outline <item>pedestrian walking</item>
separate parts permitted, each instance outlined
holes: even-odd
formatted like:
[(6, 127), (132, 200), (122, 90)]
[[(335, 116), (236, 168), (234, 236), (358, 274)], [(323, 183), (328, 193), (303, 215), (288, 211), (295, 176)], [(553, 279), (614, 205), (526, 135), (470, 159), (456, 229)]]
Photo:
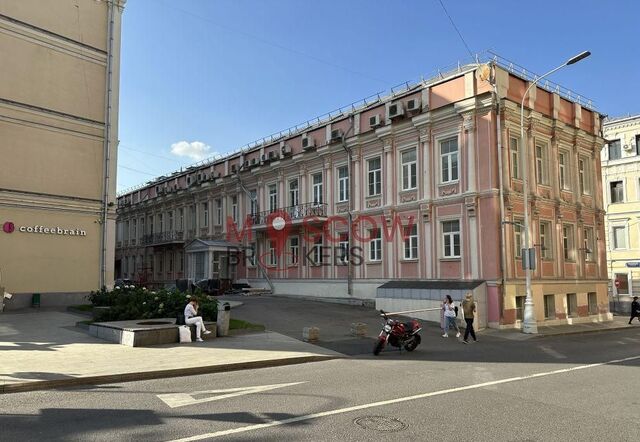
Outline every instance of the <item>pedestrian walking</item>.
[(448, 332), (450, 328), (454, 328), (456, 331), (456, 337), (459, 338), (460, 336), (460, 331), (457, 325), (456, 320), (456, 312), (454, 304), (452, 299), (450, 295), (446, 295), (446, 297), (443, 302), (443, 306), (442, 308), (443, 312), (444, 326), (443, 333), (442, 337), (448, 338)]
[(184, 311), (185, 321), (187, 325), (196, 325), (196, 341), (202, 342), (201, 334), (209, 334), (212, 332), (205, 328), (202, 316), (197, 316), (198, 302), (196, 298), (191, 298), (190, 302), (186, 306)]
[(478, 342), (473, 326), (474, 319), (476, 310), (476, 305), (474, 301), (472, 293), (467, 293), (464, 300), (462, 304), (462, 308), (466, 325), (466, 327), (463, 342), (468, 345), (468, 340), (469, 334), (473, 338), (474, 342)]
[(629, 324), (631, 324), (634, 318), (638, 318), (639, 323), (640, 321), (640, 302), (638, 302), (638, 297), (634, 295), (633, 301), (631, 304), (631, 316), (629, 320)]

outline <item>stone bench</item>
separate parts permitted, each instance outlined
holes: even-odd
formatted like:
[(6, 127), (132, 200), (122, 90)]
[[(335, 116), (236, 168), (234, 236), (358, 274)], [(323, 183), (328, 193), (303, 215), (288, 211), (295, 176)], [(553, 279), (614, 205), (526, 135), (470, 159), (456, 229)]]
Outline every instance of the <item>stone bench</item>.
[[(121, 321), (94, 323), (89, 325), (89, 334), (98, 338), (128, 346), (134, 347), (158, 345), (175, 343), (179, 343), (179, 331), (174, 318), (162, 318), (160, 319)], [(216, 323), (211, 323), (205, 322), (205, 327), (213, 333), (201, 336), (204, 339), (211, 339), (216, 337)], [(196, 326), (190, 326), (192, 333), (192, 340), (195, 341), (195, 334)]]

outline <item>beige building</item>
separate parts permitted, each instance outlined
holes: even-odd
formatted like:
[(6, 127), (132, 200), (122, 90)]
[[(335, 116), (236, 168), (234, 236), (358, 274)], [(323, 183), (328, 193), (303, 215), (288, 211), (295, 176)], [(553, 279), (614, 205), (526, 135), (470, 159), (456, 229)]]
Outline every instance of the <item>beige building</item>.
[(603, 126), (604, 136), (608, 143), (601, 152), (604, 195), (606, 211), (605, 221), (607, 249), (607, 266), (610, 283), (609, 288), (613, 308), (617, 311), (628, 311), (632, 296), (640, 296), (640, 115), (607, 119)]
[(0, 285), (14, 295), (5, 307), (16, 308), (30, 304), (33, 293), (41, 293), (42, 305), (68, 303), (104, 285), (112, 285), (115, 238), (115, 203), (118, 124), (119, 68), (121, 18), (125, 0), (0, 0), (0, 92), (0, 260)]

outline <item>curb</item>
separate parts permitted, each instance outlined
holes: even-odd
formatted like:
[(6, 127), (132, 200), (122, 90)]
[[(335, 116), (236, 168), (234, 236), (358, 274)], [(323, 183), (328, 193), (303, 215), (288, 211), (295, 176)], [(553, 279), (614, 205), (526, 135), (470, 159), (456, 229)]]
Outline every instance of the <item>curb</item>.
[(563, 332), (550, 334), (542, 334), (537, 337), (541, 338), (546, 338), (558, 336), (582, 335), (586, 334), (599, 333), (614, 332), (618, 332), (624, 330), (629, 330), (633, 328), (625, 327), (616, 327), (597, 329), (588, 330), (572, 331)]
[(282, 366), (324, 361), (344, 358), (340, 356), (304, 356), (299, 357), (217, 365), (174, 369), (144, 372), (82, 377), (76, 378), (26, 382), (0, 385), (0, 394), (5, 394), (79, 386), (107, 384), (167, 378), (185, 376), (207, 374)]

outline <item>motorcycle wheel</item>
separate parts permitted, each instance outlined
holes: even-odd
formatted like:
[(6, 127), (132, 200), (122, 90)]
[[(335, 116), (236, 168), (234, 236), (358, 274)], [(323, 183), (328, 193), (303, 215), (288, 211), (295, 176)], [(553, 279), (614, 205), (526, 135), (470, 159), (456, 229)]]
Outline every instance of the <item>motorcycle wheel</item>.
[(421, 339), (420, 335), (416, 334), (417, 335), (414, 335), (412, 340), (404, 346), (405, 349), (410, 352), (416, 349), (419, 344), (421, 343)]
[(385, 345), (385, 341), (381, 339), (378, 339), (374, 346), (373, 353), (373, 354), (377, 356), (381, 352)]

